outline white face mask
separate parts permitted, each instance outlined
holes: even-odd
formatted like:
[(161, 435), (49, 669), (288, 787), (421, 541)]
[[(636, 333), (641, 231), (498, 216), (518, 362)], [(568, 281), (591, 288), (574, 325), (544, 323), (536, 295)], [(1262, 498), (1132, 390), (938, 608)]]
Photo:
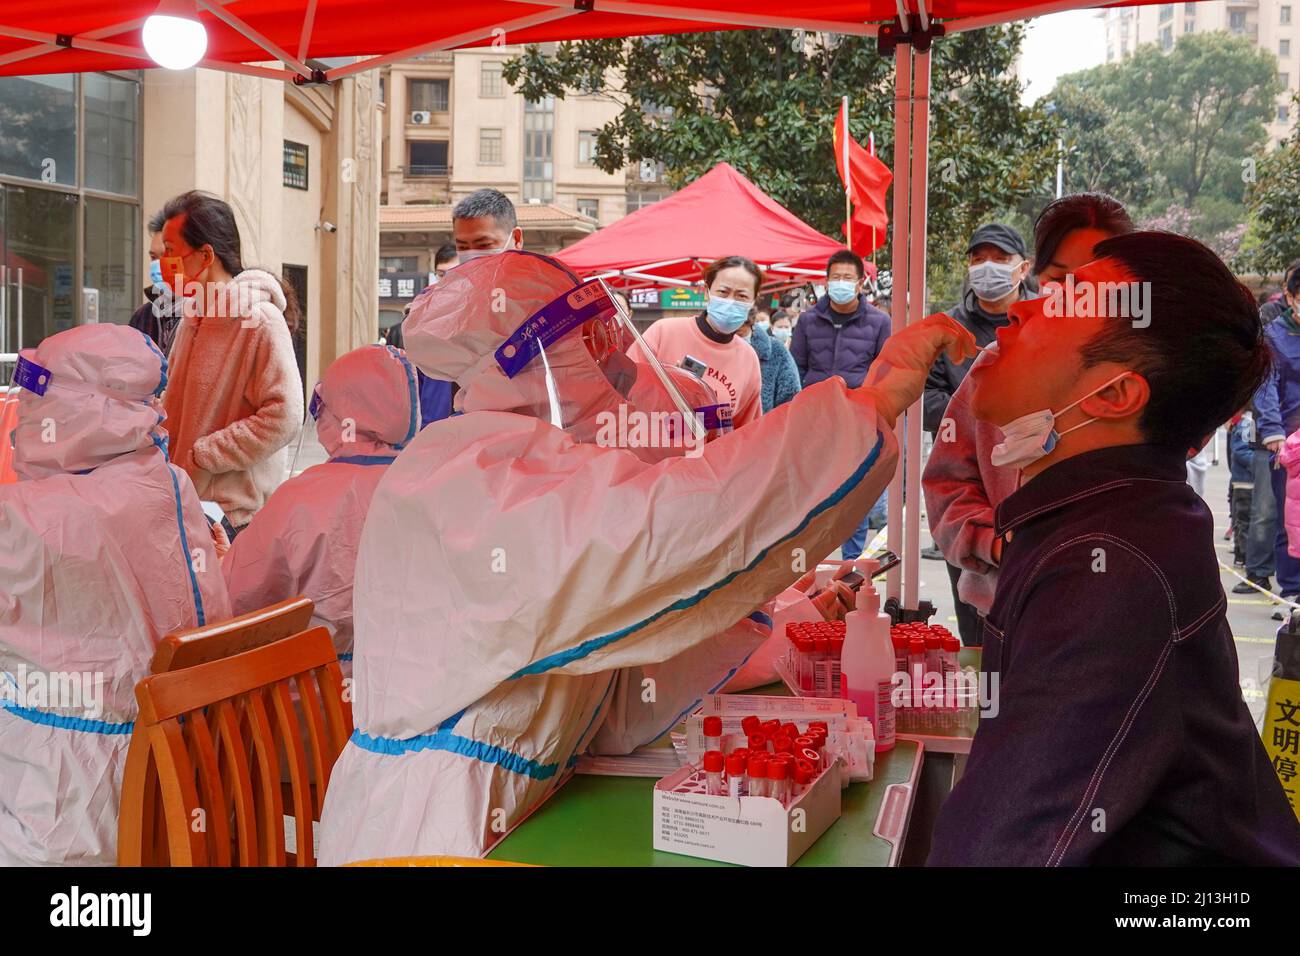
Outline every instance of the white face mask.
[(990, 454), (990, 462), (996, 466), (1022, 469), (1051, 453), (1063, 436), (1098, 419), (1092, 418), (1058, 433), (1054, 427), (1057, 418), (1091, 396), (1096, 394), (1126, 375), (1126, 370), (1056, 413), (1046, 409), (1022, 416), (1001, 427), (1003, 441), (994, 446)]
[(458, 252), (458, 265), (462, 265), (467, 262), (482, 257), (499, 255), (512, 248), (513, 234), (505, 243), (502, 247), (494, 249), (472, 250), (464, 250)]

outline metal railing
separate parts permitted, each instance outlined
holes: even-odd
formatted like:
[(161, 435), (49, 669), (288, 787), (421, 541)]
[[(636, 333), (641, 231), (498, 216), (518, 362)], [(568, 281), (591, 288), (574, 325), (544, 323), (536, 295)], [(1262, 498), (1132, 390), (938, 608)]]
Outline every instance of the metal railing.
[(449, 176), (451, 167), (445, 164), (439, 165), (436, 164), (432, 165), (414, 165), (399, 167), (403, 174), (410, 177), (426, 177)]

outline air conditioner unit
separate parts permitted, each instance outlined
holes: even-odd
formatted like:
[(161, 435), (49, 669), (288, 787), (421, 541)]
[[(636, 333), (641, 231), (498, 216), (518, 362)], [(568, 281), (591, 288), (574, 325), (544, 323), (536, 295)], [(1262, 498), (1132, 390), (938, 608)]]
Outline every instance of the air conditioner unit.
[(430, 125), (432, 121), (432, 115), (430, 111), (417, 110), (410, 113), (410, 124), (417, 125)]

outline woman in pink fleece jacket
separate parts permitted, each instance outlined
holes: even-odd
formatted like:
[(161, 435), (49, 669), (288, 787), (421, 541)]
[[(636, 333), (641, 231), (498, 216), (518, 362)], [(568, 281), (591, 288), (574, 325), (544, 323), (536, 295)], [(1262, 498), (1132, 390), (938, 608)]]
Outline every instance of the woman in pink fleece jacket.
[(170, 200), (165, 209), (163, 276), (169, 290), (183, 298), (183, 320), (169, 355), (172, 373), (164, 398), (172, 461), (189, 474), (201, 499), (216, 501), (236, 531), (243, 528), (285, 477), (288, 445), (302, 425), (303, 389), (284, 312), (286, 301), (282, 287), (274, 275), (242, 266), (238, 228), (230, 206), (214, 196), (193, 190)]

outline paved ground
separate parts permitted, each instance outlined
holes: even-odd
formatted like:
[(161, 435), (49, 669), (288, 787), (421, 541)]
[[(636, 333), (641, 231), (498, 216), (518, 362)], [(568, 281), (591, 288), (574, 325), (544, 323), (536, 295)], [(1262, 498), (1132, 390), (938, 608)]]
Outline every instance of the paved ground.
[[(1258, 723), (1262, 718), (1268, 677), (1271, 669), (1276, 630), (1280, 624), (1269, 619), (1274, 607), (1263, 595), (1244, 596), (1231, 594), (1230, 589), (1238, 580), (1226, 571), (1221, 571), (1221, 582), (1228, 596), (1229, 618), (1238, 648), (1240, 675), (1243, 681), (1253, 681), (1255, 686), (1245, 685), (1244, 695)], [(1220, 463), (1211, 466), (1207, 472), (1206, 499), (1215, 519), (1215, 545), (1221, 561), (1232, 566), (1232, 545), (1222, 537), (1228, 526), (1227, 488), (1229, 479), (1226, 455), (1226, 440), (1220, 435)], [(933, 602), (938, 610), (935, 619), (955, 628), (956, 620), (948, 577), (942, 564), (936, 561), (921, 560), (920, 596)], [(293, 472), (297, 473), (326, 459), (325, 451), (315, 439), (314, 423), (308, 420)], [(923, 532), (922, 545), (931, 545), (928, 533)]]

